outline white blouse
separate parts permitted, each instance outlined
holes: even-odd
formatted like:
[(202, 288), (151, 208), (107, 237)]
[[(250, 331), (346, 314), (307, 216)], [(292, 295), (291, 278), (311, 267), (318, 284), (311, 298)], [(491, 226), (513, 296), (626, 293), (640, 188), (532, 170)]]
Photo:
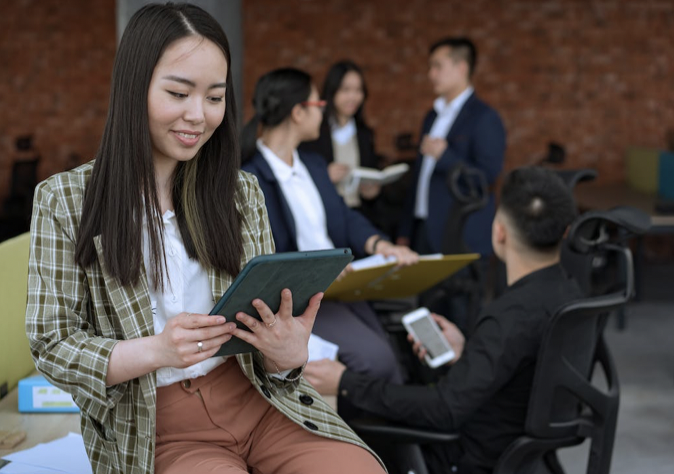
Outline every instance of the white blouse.
[(320, 194), (307, 169), (300, 159), (297, 150), (293, 150), (293, 165), (289, 165), (280, 158), (259, 139), (256, 145), (269, 165), (277, 180), (285, 197), (294, 219), (297, 238), (297, 246), (299, 251), (330, 249), (335, 247), (328, 234), (325, 209)]
[[(167, 266), (163, 269), (164, 273), (164, 290), (154, 290), (152, 282), (148, 281), (152, 306), (155, 334), (160, 334), (164, 329), (169, 319), (183, 312), (189, 312), (203, 314), (208, 314), (214, 306), (213, 296), (207, 272), (198, 261), (189, 258), (179, 232), (177, 219), (173, 211), (168, 210), (162, 217), (164, 228), (164, 240)], [(214, 357), (183, 369), (168, 367), (160, 368), (157, 372), (157, 386), (161, 387), (190, 378), (194, 378), (205, 375), (225, 361), (227, 357)], [(146, 224), (143, 228), (143, 257), (146, 270), (151, 269), (149, 243)]]

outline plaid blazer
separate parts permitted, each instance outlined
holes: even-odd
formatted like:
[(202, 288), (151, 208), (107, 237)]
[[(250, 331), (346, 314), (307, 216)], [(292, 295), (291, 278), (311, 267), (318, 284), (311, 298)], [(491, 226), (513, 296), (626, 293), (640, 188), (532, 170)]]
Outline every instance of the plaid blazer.
[[(99, 261), (85, 269), (74, 263), (75, 240), (78, 233), (85, 187), (94, 166), (92, 161), (71, 171), (54, 175), (40, 184), (35, 191), (31, 232), (28, 300), (26, 318), (26, 329), (33, 358), (39, 371), (54, 385), (70, 393), (81, 410), (81, 430), (94, 473), (154, 473), (155, 416), (156, 412), (156, 374), (152, 373), (111, 387), (105, 383), (110, 354), (117, 341), (154, 335), (153, 322), (147, 279), (144, 273), (136, 287), (123, 286), (103, 268), (100, 235), (94, 239)], [(236, 356), (242, 371), (266, 400), (297, 424), (318, 435), (367, 447), (306, 381), (287, 383), (266, 375), (259, 352)], [(240, 171), (239, 178), (243, 219), (244, 251), (242, 266), (254, 256), (275, 252), (262, 192), (252, 175)], [(210, 270), (209, 274), (214, 300), (222, 295), (233, 281), (228, 274)]]

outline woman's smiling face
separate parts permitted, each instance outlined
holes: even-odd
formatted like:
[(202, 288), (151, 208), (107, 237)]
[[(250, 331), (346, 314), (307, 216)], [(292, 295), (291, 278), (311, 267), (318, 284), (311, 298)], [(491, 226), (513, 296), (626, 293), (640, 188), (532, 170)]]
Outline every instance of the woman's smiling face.
[(175, 166), (179, 161), (190, 161), (208, 140), (223, 120), (226, 106), (225, 99), (227, 71), (227, 61), (223, 52), (216, 44), (209, 40), (198, 36), (188, 36), (174, 42), (168, 46), (155, 67), (148, 92), (148, 115), (154, 162), (157, 167)]

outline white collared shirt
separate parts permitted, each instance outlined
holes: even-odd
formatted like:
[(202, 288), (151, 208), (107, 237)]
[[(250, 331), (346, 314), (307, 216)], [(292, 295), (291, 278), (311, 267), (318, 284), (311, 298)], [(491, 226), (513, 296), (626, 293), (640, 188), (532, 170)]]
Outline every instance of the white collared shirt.
[[(437, 98), (434, 102), (434, 108), (437, 114), (430, 131), (428, 135), (432, 138), (446, 138), (458, 115), (465, 103), (475, 90), (470, 86), (449, 103), (442, 97)], [(421, 219), (426, 219), (428, 216), (428, 207), (430, 182), (437, 160), (433, 157), (429, 155), (424, 155), (418, 180), (415, 204), (415, 217)]]
[[(164, 270), (164, 291), (153, 289), (152, 281), (148, 281), (152, 308), (155, 334), (160, 334), (164, 329), (169, 319), (183, 312), (208, 314), (215, 304), (208, 274), (198, 261), (189, 258), (180, 234), (176, 217), (173, 211), (169, 210), (162, 217), (164, 228), (164, 238), (167, 266)], [(157, 369), (157, 387), (163, 387), (182, 380), (203, 376), (226, 361), (228, 357), (213, 357), (183, 369), (168, 367)], [(146, 225), (143, 225), (143, 257), (146, 270), (150, 269), (150, 257), (149, 242)], [(281, 380), (293, 370), (289, 369), (276, 373), (267, 373), (271, 376)]]
[(330, 249), (335, 248), (327, 232), (326, 214), (321, 196), (306, 167), (299, 158), (298, 150), (293, 150), (293, 165), (289, 165), (280, 158), (258, 138), (257, 146), (265, 160), (269, 165), (277, 180), (285, 197), (294, 219), (297, 241), (297, 247), (299, 251)]
[(351, 118), (345, 125), (341, 126), (337, 124), (335, 120), (330, 120), (331, 135), (332, 141), (342, 145), (348, 142), (356, 135), (357, 131), (356, 123), (354, 118)]
[(350, 172), (340, 181), (334, 184), (338, 193), (344, 200), (348, 207), (355, 208), (361, 205), (359, 185), (359, 180), (353, 177), (351, 170), (360, 166), (360, 152), (358, 143), (357, 130), (355, 119), (351, 118), (345, 125), (341, 126), (334, 119), (330, 119), (331, 136), (334, 162), (345, 165), (349, 168)]
[[(152, 281), (148, 281), (152, 308), (155, 334), (160, 334), (164, 329), (169, 319), (183, 312), (208, 314), (214, 306), (214, 301), (208, 274), (198, 261), (189, 258), (179, 231), (177, 219), (173, 211), (168, 210), (162, 217), (164, 228), (164, 241), (166, 257), (166, 268), (164, 268), (164, 290), (153, 290)], [(205, 375), (225, 361), (226, 357), (214, 357), (183, 369), (165, 367), (157, 370), (157, 386), (162, 387), (186, 379)], [(143, 256), (146, 273), (151, 274), (149, 242), (146, 225), (143, 225)]]

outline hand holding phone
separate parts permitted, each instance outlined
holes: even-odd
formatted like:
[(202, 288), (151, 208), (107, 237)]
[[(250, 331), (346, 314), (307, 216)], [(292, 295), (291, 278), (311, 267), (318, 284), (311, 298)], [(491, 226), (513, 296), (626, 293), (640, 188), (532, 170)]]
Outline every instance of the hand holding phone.
[(433, 318), (430, 312), (427, 308), (420, 308), (403, 316), (402, 322), (409, 334), (410, 334), (425, 347), (427, 352), (424, 358), (430, 367), (435, 368), (440, 366), (453, 360), (456, 354)]

